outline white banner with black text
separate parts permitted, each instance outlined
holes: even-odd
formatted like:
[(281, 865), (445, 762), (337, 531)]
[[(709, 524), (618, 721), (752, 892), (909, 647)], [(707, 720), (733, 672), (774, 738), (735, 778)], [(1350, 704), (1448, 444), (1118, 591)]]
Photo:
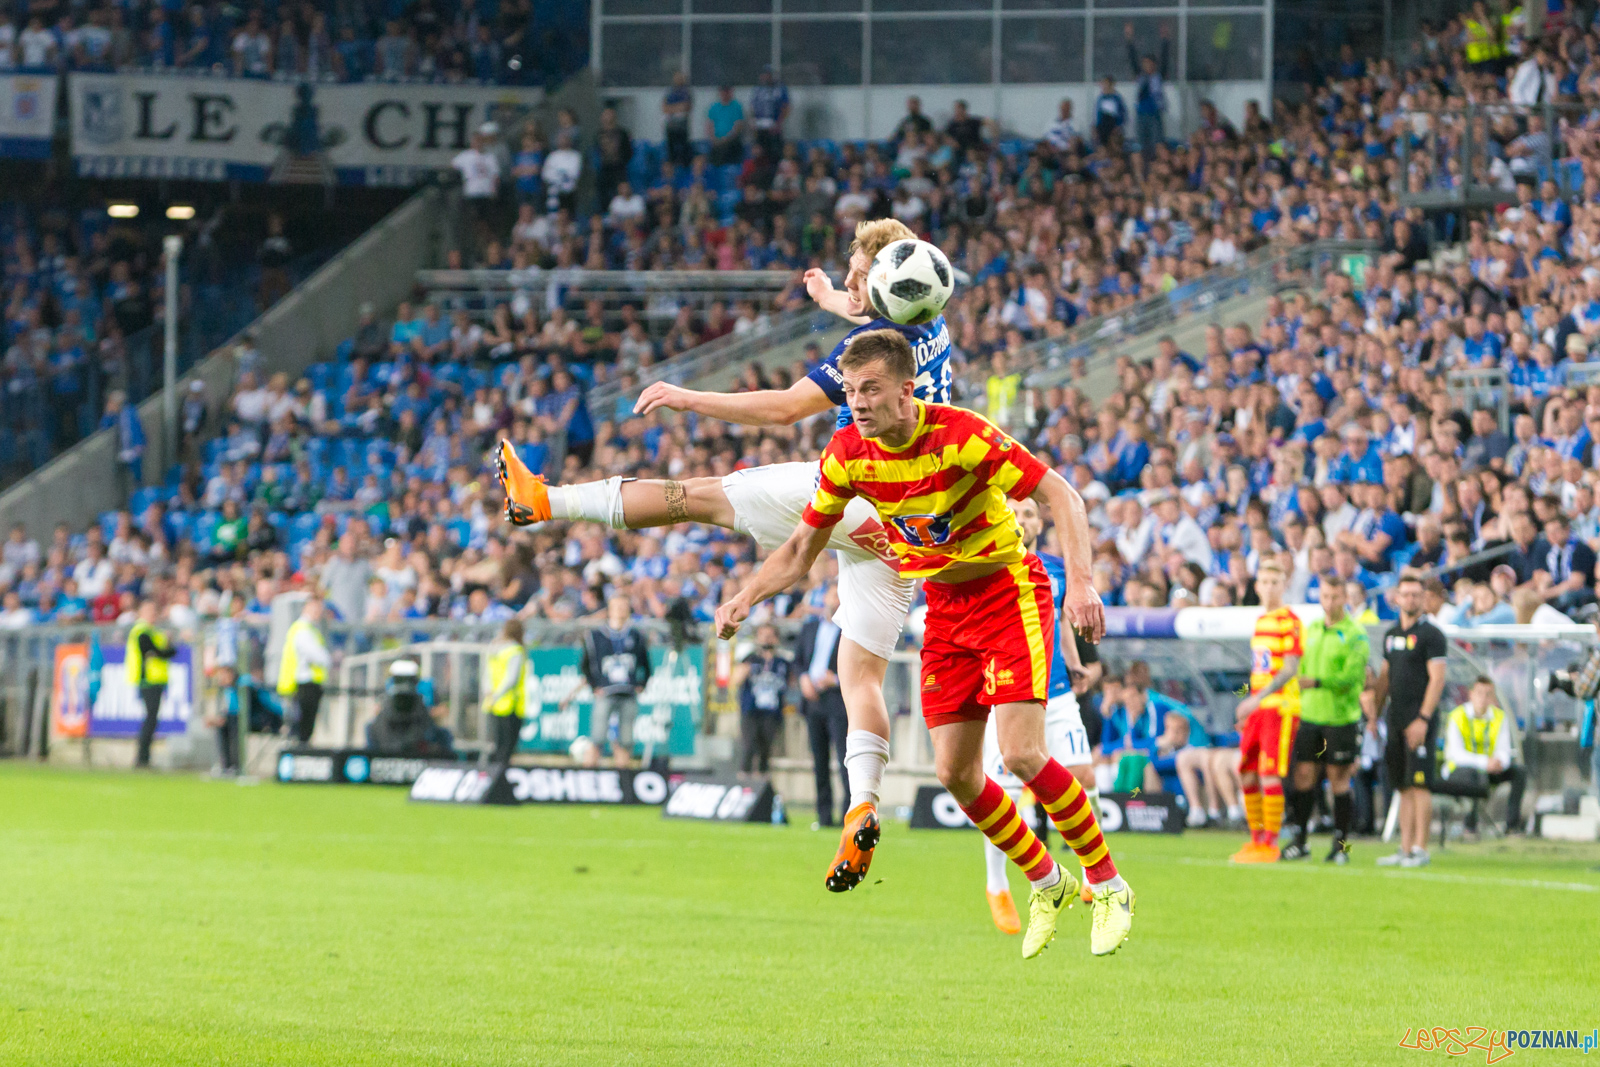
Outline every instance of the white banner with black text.
[(305, 184), (408, 185), (450, 166), (452, 158), (470, 146), (472, 132), (490, 120), (510, 129), (544, 98), (541, 88), (387, 83), (325, 84), (168, 74), (77, 74), (70, 76), (71, 145), (75, 169), (80, 176), (262, 181)]

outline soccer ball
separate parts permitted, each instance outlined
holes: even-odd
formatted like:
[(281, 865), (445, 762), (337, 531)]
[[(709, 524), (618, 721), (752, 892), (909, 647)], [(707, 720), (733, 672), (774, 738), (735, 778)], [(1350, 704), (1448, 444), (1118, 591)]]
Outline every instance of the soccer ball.
[(953, 292), (953, 271), (946, 257), (935, 245), (919, 240), (907, 239), (890, 243), (877, 254), (868, 272), (867, 287), (871, 303), (878, 315), (902, 325), (921, 325), (931, 321), (942, 312)]
[(570, 744), (568, 752), (572, 759), (580, 765), (588, 766), (592, 763), (597, 753), (597, 747), (591, 739), (585, 736), (580, 736)]

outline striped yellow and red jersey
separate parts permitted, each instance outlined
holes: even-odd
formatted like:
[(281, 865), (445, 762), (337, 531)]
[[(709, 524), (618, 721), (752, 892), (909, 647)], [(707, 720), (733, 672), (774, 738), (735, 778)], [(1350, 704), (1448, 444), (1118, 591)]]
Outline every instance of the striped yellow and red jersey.
[(823, 453), (818, 488), (803, 520), (816, 529), (837, 524), (849, 500), (858, 495), (875, 504), (905, 578), (932, 577), (954, 564), (970, 562), (1016, 563), (1027, 556), (1020, 529), (1005, 499), (1024, 499), (1034, 492), (1049, 467), (983, 417), (963, 408), (917, 401), (917, 426), (909, 442), (898, 448), (862, 436), (854, 424), (837, 430)]
[[(1251, 658), (1250, 688), (1253, 694), (1264, 689), (1282, 668), (1285, 656), (1303, 656), (1303, 627), (1298, 617), (1286, 606), (1265, 613), (1258, 619), (1250, 642)], [(1298, 716), (1300, 709), (1300, 691), (1297, 679), (1291, 679), (1282, 689), (1262, 699), (1260, 707), (1277, 710), (1282, 714)]]

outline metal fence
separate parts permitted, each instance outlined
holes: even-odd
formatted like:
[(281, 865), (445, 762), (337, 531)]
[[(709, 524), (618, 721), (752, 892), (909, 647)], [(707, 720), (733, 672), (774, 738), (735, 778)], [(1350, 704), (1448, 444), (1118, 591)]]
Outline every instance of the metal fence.
[(548, 312), (559, 307), (575, 313), (591, 300), (598, 300), (610, 320), (619, 320), (622, 306), (637, 307), (642, 322), (656, 333), (664, 332), (684, 307), (702, 314), (714, 303), (751, 302), (760, 312), (771, 312), (777, 298), (795, 277), (794, 272), (783, 270), (624, 271), (534, 268), (522, 270), (424, 270), (417, 273), (417, 286), (448, 308), (464, 310), (475, 319), (486, 320), (497, 306), (519, 299)]
[[(1269, 245), (1171, 291), (1143, 299), (1121, 311), (1086, 320), (1056, 337), (1048, 337), (1025, 346), (1017, 360), (1027, 389), (1040, 389), (1079, 380), (1113, 365), (1126, 348), (1172, 328), (1186, 316), (1203, 314), (1238, 296), (1271, 294), (1286, 288), (1311, 284), (1328, 270), (1343, 269), (1359, 282), (1376, 246), (1368, 241), (1320, 241), (1287, 248), (1277, 244)], [(967, 396), (983, 395), (982, 366), (974, 366), (961, 386)], [(1031, 405), (1022, 405), (1018, 412), (1024, 418), (1032, 416)]]
[(1575, 152), (1594, 135), (1580, 126), (1593, 110), (1581, 105), (1546, 103), (1530, 106), (1503, 104), (1474, 105), (1453, 109), (1418, 109), (1402, 113), (1397, 120), (1399, 158), (1403, 177), (1401, 201), (1404, 206), (1428, 208), (1484, 208), (1515, 201), (1517, 180), (1554, 181), (1562, 198), (1571, 200), (1582, 192), (1583, 172)]
[(774, 348), (803, 338), (812, 333), (828, 329), (843, 321), (820, 310), (789, 313), (775, 320), (767, 328), (741, 336), (728, 335), (690, 350), (677, 358), (640, 370), (636, 387), (624, 389), (620, 384), (610, 383), (596, 387), (589, 395), (588, 404), (591, 415), (597, 419), (624, 419), (631, 412), (632, 404), (644, 387), (659, 380), (683, 386), (722, 369), (749, 361)]

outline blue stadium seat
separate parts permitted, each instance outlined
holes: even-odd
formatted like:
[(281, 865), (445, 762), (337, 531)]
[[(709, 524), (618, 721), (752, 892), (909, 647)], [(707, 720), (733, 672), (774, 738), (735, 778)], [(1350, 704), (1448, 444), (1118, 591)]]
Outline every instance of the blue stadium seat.
[(220, 460), (226, 449), (226, 441), (221, 438), (215, 438), (205, 443), (202, 448), (202, 458), (205, 464), (210, 464)]
[(290, 536), (302, 538), (309, 540), (313, 538), (320, 524), (320, 517), (312, 513), (304, 513), (294, 516), (290, 523)]
[(350, 338), (342, 341), (336, 346), (335, 354), (336, 360), (340, 363), (347, 363), (353, 354), (354, 346), (354, 339)]
[(98, 519), (103, 535), (108, 543), (113, 537), (116, 527), (117, 515), (116, 511), (107, 511), (100, 513)]
[(152, 503), (161, 498), (161, 491), (154, 487), (141, 487), (131, 494), (129, 500), (129, 510), (136, 516), (142, 516)]
[(220, 512), (209, 510), (199, 515), (190, 532), (190, 538), (202, 549), (210, 547), (215, 528), (219, 525), (221, 519)]

